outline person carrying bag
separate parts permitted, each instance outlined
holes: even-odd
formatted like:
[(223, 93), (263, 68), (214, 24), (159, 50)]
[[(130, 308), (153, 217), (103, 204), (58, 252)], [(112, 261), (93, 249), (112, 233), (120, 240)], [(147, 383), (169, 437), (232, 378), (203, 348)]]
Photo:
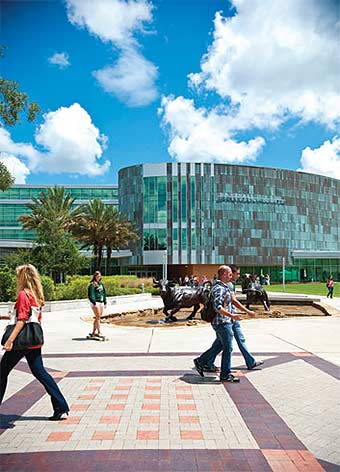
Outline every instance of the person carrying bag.
[(17, 298), (10, 322), (6, 329), (2, 339), (3, 349), (6, 351), (1, 359), (0, 372), (0, 405), (2, 401), (7, 387), (8, 375), (22, 358), (25, 357), (32, 373), (44, 387), (46, 391), (50, 396), (54, 413), (48, 420), (55, 421), (62, 419), (63, 415), (69, 413), (69, 406), (52, 376), (46, 370), (43, 365), (41, 352), (41, 348), (44, 342), (42, 329), (40, 324), (42, 315), (41, 307), (44, 305), (44, 297), (40, 277), (36, 268), (32, 264), (28, 264), (17, 267), (16, 271), (17, 285)]

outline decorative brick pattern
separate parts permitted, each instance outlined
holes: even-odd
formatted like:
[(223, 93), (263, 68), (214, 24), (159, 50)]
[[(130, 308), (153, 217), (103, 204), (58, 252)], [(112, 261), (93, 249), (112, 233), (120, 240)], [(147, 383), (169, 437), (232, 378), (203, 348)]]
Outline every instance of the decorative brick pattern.
[(189, 403), (186, 403), (182, 404), (177, 404), (178, 411), (179, 410), (197, 410), (197, 406), (195, 404)]
[(146, 431), (142, 430), (138, 430), (137, 433), (137, 440), (158, 440), (159, 438), (159, 431), (157, 430)]
[(141, 416), (139, 420), (140, 423), (159, 423), (160, 421), (160, 416), (151, 415), (149, 416)]
[(105, 431), (95, 431), (92, 437), (92, 440), (98, 440), (102, 441), (107, 440), (114, 440), (115, 436), (115, 432)]
[(105, 424), (119, 424), (121, 419), (121, 417), (119, 416), (102, 416), (100, 419), (100, 423)]
[(95, 399), (96, 395), (80, 395), (78, 398), (78, 400), (91, 400)]
[(116, 404), (109, 404), (106, 406), (106, 410), (115, 410), (119, 411), (124, 410), (125, 406), (125, 404), (118, 404), (114, 403)]
[(179, 422), (182, 423), (186, 423), (195, 424), (200, 423), (199, 417), (197, 416), (179, 416)]
[(324, 471), (323, 467), (318, 463), (309, 451), (301, 450), (303, 451), (293, 450), (294, 451), (286, 450), (265, 450), (267, 449), (261, 451), (274, 472), (279, 471), (307, 471), (320, 472)]
[(47, 438), (47, 441), (53, 442), (58, 441), (67, 441), (71, 439), (73, 433), (71, 432), (52, 432), (54, 433), (50, 433)]
[[(62, 389), (71, 404), (71, 415), (65, 420), (53, 423), (43, 421), (49, 400), (37, 382), (33, 381), (4, 403), (1, 411), (21, 411), (22, 419), (14, 415), (4, 415), (0, 452), (4, 470), (18, 470), (19, 465), (24, 463), (27, 470), (36, 470), (34, 464), (40, 463), (51, 472), (60, 470), (59, 464), (66, 463), (69, 469), (85, 468), (92, 461), (102, 471), (138, 470), (137, 464), (147, 464), (147, 471), (257, 471), (335, 471), (336, 464), (331, 461), (318, 461), (295, 434), (256, 387), (255, 376), (261, 376), (261, 371), (239, 371), (244, 375), (239, 384), (218, 383), (208, 376), (203, 379), (191, 371), (183, 371), (180, 377), (171, 374), (175, 371), (146, 371), (150, 377), (145, 377), (145, 371), (136, 370), (132, 373), (120, 371), (118, 376), (111, 374), (118, 371), (99, 371), (92, 379), (89, 372), (74, 371), (59, 377)], [(336, 366), (315, 356), (296, 353), (271, 353), (272, 358), (266, 361), (263, 369), (305, 362), (331, 376), (336, 378)], [(29, 446), (18, 440), (25, 432), (28, 424), (32, 432)], [(40, 452), (41, 444), (46, 444), (47, 452)], [(60, 444), (60, 451), (52, 451)], [(12, 430), (8, 425), (16, 424)], [(20, 450), (32, 452), (26, 454)]]

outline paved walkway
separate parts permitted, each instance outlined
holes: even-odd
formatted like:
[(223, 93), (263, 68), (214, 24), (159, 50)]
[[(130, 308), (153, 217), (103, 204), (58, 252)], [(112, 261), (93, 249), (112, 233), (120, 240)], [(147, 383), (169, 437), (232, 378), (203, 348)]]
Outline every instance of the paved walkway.
[[(69, 419), (55, 423), (45, 420), (51, 413), (50, 401), (41, 386), (31, 375), (24, 360), (11, 374), (4, 403), (1, 407), (0, 460), (4, 471), (62, 471), (66, 470), (141, 471), (335, 471), (340, 469), (339, 408), (340, 316), (242, 321), (248, 345), (257, 358), (265, 361), (263, 368), (251, 371), (246, 370), (243, 359), (236, 347), (233, 356), (233, 367), (241, 378), (240, 384), (221, 384), (212, 374), (203, 379), (192, 369), (192, 359), (208, 347), (215, 337), (210, 326), (175, 328), (121, 328), (105, 326), (104, 331), (111, 339), (104, 343), (84, 339), (90, 328), (80, 317), (88, 314), (87, 310), (69, 312), (46, 313), (44, 317), (46, 344), (44, 348), (44, 364), (57, 380), (71, 407)], [(1, 320), (0, 331), (7, 324)]]

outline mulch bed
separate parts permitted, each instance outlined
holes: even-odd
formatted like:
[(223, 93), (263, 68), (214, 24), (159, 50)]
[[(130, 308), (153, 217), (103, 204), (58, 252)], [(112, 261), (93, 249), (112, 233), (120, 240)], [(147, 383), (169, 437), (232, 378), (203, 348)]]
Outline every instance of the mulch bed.
[[(182, 309), (175, 315), (179, 321), (172, 323), (164, 323), (164, 315), (162, 309), (147, 309), (133, 312), (129, 312), (117, 314), (107, 314), (102, 318), (102, 322), (119, 326), (131, 326), (149, 328), (159, 327), (166, 328), (171, 328), (183, 326), (203, 326), (207, 323), (201, 320), (198, 313), (195, 319), (191, 320), (185, 318), (190, 315), (192, 309)], [(256, 312), (255, 318), (279, 318), (307, 316), (325, 316), (321, 310), (311, 305), (302, 305), (273, 305), (270, 311), (266, 312), (262, 306), (254, 306), (250, 307)], [(246, 315), (241, 315), (241, 320), (252, 319)]]

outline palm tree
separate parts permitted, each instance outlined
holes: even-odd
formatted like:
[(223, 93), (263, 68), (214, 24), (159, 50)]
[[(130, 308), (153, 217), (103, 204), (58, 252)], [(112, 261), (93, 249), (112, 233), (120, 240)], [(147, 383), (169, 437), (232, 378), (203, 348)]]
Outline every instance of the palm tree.
[(80, 208), (74, 204), (75, 200), (70, 193), (65, 193), (64, 187), (55, 187), (46, 189), (46, 192), (40, 192), (39, 197), (32, 198), (32, 202), (25, 205), (32, 213), (18, 217), (25, 230), (36, 230), (37, 236), (32, 254), (33, 259), (35, 263), (43, 273), (48, 273), (53, 278), (55, 282), (62, 280), (62, 275), (76, 271), (83, 265), (78, 248), (70, 232), (71, 227), (80, 215)]
[(106, 217), (107, 223), (105, 229), (105, 244), (107, 253), (106, 266), (106, 273), (109, 275), (111, 272), (111, 258), (113, 250), (118, 250), (127, 246), (129, 242), (138, 239), (138, 235), (134, 232), (132, 223), (127, 220), (120, 213), (117, 209), (112, 206), (106, 206)]
[(112, 251), (126, 246), (130, 241), (138, 238), (137, 234), (133, 231), (131, 223), (121, 216), (118, 210), (114, 207), (110, 205), (105, 205), (100, 199), (96, 199), (81, 207), (82, 213), (71, 228), (73, 234), (83, 245), (83, 247), (92, 248), (95, 259), (95, 270), (100, 270), (103, 256), (103, 251), (106, 247), (107, 258), (106, 263), (106, 274), (111, 274), (111, 267)]
[(23, 228), (29, 230), (36, 230), (44, 226), (48, 222), (53, 222), (54, 226), (63, 231), (68, 231), (70, 227), (80, 214), (80, 206), (74, 206), (75, 198), (72, 197), (70, 193), (65, 193), (65, 188), (56, 186), (47, 189), (47, 192), (40, 192), (39, 197), (32, 198), (32, 203), (26, 204), (26, 207), (31, 210), (31, 214), (20, 216), (19, 219), (23, 224)]
[(87, 204), (81, 205), (80, 209), (81, 213), (76, 219), (71, 227), (71, 230), (74, 236), (83, 244), (83, 248), (92, 248), (95, 258), (95, 270), (100, 270), (103, 256), (103, 250), (105, 243), (105, 233), (107, 221), (106, 206), (101, 200), (95, 199)]

